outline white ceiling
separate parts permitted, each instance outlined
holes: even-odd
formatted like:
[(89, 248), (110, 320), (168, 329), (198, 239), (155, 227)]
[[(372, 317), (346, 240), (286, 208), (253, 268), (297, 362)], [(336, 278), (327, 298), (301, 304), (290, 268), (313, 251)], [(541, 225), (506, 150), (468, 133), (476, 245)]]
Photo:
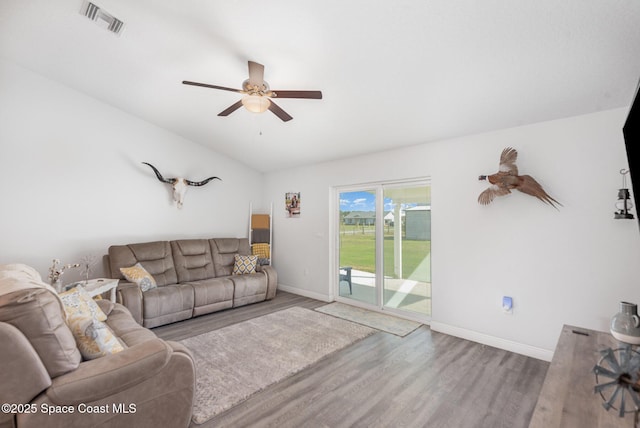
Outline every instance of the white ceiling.
[[(339, 0), (310, 1), (288, 0), (97, 0), (93, 2), (126, 23), (121, 36), (114, 36), (80, 14), (82, 0), (0, 0), (0, 58), (11, 61), (262, 171), (271, 171), (366, 153), (615, 108), (629, 106), (640, 75), (640, 1), (632, 0)], [(238, 93), (181, 85), (183, 79), (236, 88), (248, 77), (247, 59), (265, 64), (265, 80), (275, 89), (323, 90), (323, 100), (280, 99), (277, 104), (295, 118), (286, 124), (271, 113), (255, 114), (242, 109), (224, 118), (216, 115), (241, 98)]]

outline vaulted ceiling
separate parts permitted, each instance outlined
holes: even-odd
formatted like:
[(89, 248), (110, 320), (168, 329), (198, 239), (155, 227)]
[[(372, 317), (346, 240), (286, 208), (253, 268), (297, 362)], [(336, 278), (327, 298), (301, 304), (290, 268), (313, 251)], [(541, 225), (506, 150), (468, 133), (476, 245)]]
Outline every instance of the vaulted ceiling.
[[(84, 0), (1, 0), (0, 5), (0, 58), (17, 64), (262, 171), (268, 171), (593, 112), (630, 105), (640, 74), (640, 3), (636, 0), (327, 0), (320, 2), (288, 0), (259, 1), (255, 0), (94, 0), (95, 4), (125, 23), (123, 32), (117, 37), (79, 13)], [(181, 85), (184, 79), (240, 89), (247, 76), (247, 60), (265, 64), (265, 79), (275, 89), (323, 90), (323, 100), (280, 99), (277, 103), (295, 119), (285, 123), (269, 112), (258, 114), (241, 109), (224, 118), (216, 115), (241, 98), (237, 93)]]

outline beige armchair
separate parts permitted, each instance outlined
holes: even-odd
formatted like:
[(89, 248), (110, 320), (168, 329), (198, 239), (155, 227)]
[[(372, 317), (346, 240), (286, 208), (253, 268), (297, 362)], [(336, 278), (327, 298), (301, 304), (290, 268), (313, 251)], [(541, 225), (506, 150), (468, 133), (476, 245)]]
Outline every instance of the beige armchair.
[(27, 289), (0, 295), (0, 404), (4, 404), (0, 419), (0, 427), (130, 427), (189, 426), (195, 388), (195, 367), (190, 352), (179, 343), (159, 339), (151, 331), (140, 326), (125, 307), (106, 300), (97, 301), (107, 317), (106, 323), (126, 348), (121, 352), (88, 361), (82, 361), (71, 332), (64, 321), (63, 310), (56, 295), (45, 289)]

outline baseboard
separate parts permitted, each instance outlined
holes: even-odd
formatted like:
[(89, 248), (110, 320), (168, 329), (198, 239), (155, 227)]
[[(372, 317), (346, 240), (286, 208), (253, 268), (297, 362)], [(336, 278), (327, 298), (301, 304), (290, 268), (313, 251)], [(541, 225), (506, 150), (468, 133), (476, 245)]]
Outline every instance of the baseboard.
[[(536, 347), (504, 339), (489, 335), (466, 329), (449, 325), (432, 320), (430, 323), (431, 330), (442, 333), (483, 344), (530, 357), (546, 361), (551, 361), (554, 351)], [(326, 302), (332, 301), (329, 296), (300, 288), (281, 284), (278, 284), (278, 289), (283, 291)]]
[(329, 296), (311, 291), (303, 289), (296, 287), (289, 286), (281, 284), (278, 284), (277, 289), (294, 294), (295, 294), (310, 298), (326, 302), (331, 302), (332, 300)]
[(549, 350), (511, 341), (458, 327), (451, 326), (446, 324), (437, 322), (432, 320), (430, 324), (431, 330), (465, 339), (497, 348), (520, 354), (530, 357), (546, 361), (551, 361), (553, 354), (553, 350)]

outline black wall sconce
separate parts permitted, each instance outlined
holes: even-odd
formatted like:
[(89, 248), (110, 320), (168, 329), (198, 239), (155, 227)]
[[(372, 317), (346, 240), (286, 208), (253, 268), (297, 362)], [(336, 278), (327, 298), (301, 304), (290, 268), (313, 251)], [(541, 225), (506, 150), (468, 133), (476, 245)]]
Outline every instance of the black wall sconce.
[(614, 219), (632, 219), (634, 218), (633, 214), (629, 213), (629, 210), (633, 208), (633, 204), (630, 199), (630, 193), (626, 185), (626, 176), (630, 171), (622, 168), (619, 173), (622, 175), (622, 188), (618, 190), (618, 199), (615, 205), (617, 210), (614, 215)]

